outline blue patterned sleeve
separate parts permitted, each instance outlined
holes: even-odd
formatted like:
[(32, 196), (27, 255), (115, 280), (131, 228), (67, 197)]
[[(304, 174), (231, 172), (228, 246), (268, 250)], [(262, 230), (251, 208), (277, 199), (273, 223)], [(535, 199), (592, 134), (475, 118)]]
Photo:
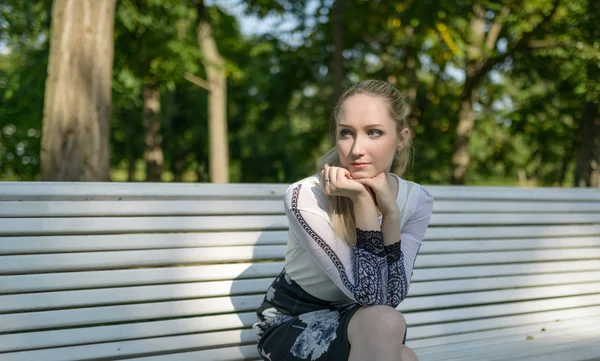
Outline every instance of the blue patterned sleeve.
[(388, 282), (387, 286), (388, 296), (388, 305), (394, 308), (399, 305), (406, 296), (407, 295), (409, 286), (404, 266), (404, 257), (401, 248), (401, 243), (400, 242), (383, 247), (384, 248), (386, 255), (388, 271)]

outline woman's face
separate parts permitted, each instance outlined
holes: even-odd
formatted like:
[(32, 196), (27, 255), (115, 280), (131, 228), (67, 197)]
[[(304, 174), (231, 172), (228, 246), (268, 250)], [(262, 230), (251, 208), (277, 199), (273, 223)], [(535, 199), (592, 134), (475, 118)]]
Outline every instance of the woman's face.
[(346, 99), (341, 106), (336, 129), (336, 145), (342, 166), (350, 171), (352, 177), (357, 179), (362, 178), (373, 177), (382, 172), (389, 172), (396, 151), (402, 144), (396, 128), (396, 123), (389, 114), (387, 101), (382, 97), (363, 94), (356, 94)]

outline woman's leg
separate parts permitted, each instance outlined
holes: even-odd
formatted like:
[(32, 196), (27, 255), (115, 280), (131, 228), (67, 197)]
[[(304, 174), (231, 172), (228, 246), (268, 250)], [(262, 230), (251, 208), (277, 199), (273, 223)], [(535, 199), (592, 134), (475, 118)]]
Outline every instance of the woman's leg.
[(349, 361), (363, 361), (367, 360), (388, 361), (418, 361), (416, 354), (409, 348), (402, 344), (406, 327), (406, 323), (402, 314), (393, 308), (388, 306), (373, 306), (365, 308), (361, 307), (353, 316), (348, 325), (348, 337), (350, 344), (350, 354)]

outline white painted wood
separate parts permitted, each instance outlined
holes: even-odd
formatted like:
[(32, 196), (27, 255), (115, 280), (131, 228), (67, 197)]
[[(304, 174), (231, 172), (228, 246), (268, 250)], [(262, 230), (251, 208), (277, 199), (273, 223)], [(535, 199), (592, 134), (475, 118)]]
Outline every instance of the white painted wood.
[(257, 319), (255, 312), (242, 312), (244, 313), (171, 319), (167, 320), (117, 324), (119, 325), (86, 327), (45, 331), (38, 331), (0, 335), (0, 352), (54, 347), (105, 342), (114, 342), (131, 339), (137, 339), (151, 337), (161, 337), (181, 334), (200, 333), (232, 329), (249, 328)]
[(218, 332), (155, 338), (88, 345), (66, 347), (22, 352), (7, 355), (2, 357), (2, 361), (61, 361), (83, 359), (119, 357), (125, 357), (143, 354), (151, 354), (183, 351), (192, 349), (211, 348), (256, 342), (257, 337), (254, 331), (250, 329), (226, 331)]
[(269, 246), (251, 247), (242, 246), (234, 248), (218, 247), (196, 248), (184, 248), (153, 250), (109, 252), (75, 253), (48, 254), (42, 255), (0, 256), (0, 274), (41, 272), (50, 271), (85, 270), (120, 268), (128, 268), (146, 266), (162, 266), (192, 264), (261, 260), (281, 259), (285, 251), (285, 246)]
[(424, 356), (432, 353), (436, 353), (440, 350), (452, 350), (453, 347), (463, 347), (468, 344), (482, 340), (491, 344), (501, 342), (504, 337), (522, 337), (519, 335), (533, 335), (550, 330), (558, 330), (558, 331), (581, 326), (597, 324), (600, 320), (600, 308), (594, 308), (596, 311), (590, 311), (583, 317), (564, 320), (560, 322), (556, 322), (556, 320), (534, 323), (529, 323), (522, 325), (483, 330), (458, 334), (450, 334), (437, 337), (416, 339), (408, 338), (407, 345), (408, 346), (419, 351), (420, 355)]
[(275, 277), (283, 269), (283, 262), (269, 262), (267, 263), (257, 263), (217, 264), (205, 266), (146, 268), (120, 270), (100, 271), (74, 272), (39, 274), (8, 276), (0, 276), (0, 293), (9, 293), (58, 290), (83, 289), (140, 285), (163, 284), (186, 282), (193, 282), (270, 277)]
[[(134, 201), (37, 201), (23, 202), (15, 201), (3, 202), (0, 211), (0, 217), (25, 217), (29, 218), (36, 217), (97, 217), (104, 216), (108, 217), (123, 216), (183, 216), (233, 214), (257, 215), (266, 214), (284, 214), (283, 200), (248, 200), (242, 199), (228, 201), (218, 200)], [(578, 207), (584, 211), (588, 211), (588, 207)], [(575, 211), (575, 209), (568, 209), (568, 211)]]
[[(129, 305), (84, 308), (28, 313), (15, 313), (0, 315), (0, 332), (19, 331), (41, 329), (63, 326), (70, 326), (139, 320), (149, 320), (167, 317), (182, 317), (202, 314), (206, 315), (221, 313), (249, 311), (255, 310), (261, 304), (264, 294), (254, 296), (239, 296), (205, 299), (149, 303)], [(600, 294), (596, 294), (541, 300), (527, 301), (511, 304), (502, 304), (467, 307), (457, 309), (407, 312), (416, 309), (424, 309), (419, 305), (418, 298), (408, 298), (398, 307), (404, 312), (409, 324), (413, 325), (463, 320), (467, 318), (487, 317), (507, 315), (519, 312), (523, 313), (545, 311), (561, 308), (570, 308), (590, 306), (600, 303)], [(444, 303), (452, 304), (453, 299), (439, 300), (439, 307), (444, 307)], [(512, 291), (502, 291), (509, 295)]]
[[(11, 237), (0, 237), (0, 255), (47, 253), (83, 252), (100, 251), (157, 249), (168, 248), (211, 247), (277, 245), (287, 245), (287, 231), (264, 231), (262, 232), (213, 232), (189, 233), (86, 235)], [(426, 253), (488, 251), (500, 251), (528, 249), (593, 247), (600, 247), (600, 236), (574, 236), (568, 237), (500, 239), (483, 240), (479, 239), (469, 239), (449, 242), (444, 240), (426, 239), (421, 249), (420, 254)]]
[(245, 246), (274, 245), (285, 245), (288, 237), (287, 231), (262, 231), (260, 232), (217, 232), (183, 233), (125, 234), (95, 235), (71, 235), (49, 236), (13, 237), (0, 237), (0, 255), (15, 254), (46, 253), (81, 252), (123, 250), (134, 250), (172, 248)]
[[(495, 277), (482, 279), (454, 280), (431, 282), (416, 282), (411, 285), (410, 296), (401, 306), (403, 310), (435, 308), (446, 306), (521, 300), (535, 298), (563, 296), (600, 291), (600, 271), (565, 274), (502, 277)], [(0, 313), (19, 312), (102, 305), (217, 297), (221, 297), (229, 295), (256, 294), (264, 295), (273, 278), (268, 278), (191, 283), (133, 287), (106, 288), (93, 290), (85, 290), (9, 295), (0, 296)], [(486, 293), (472, 293), (484, 289)]]
[[(44, 234), (51, 235), (119, 233), (154, 232), (221, 231), (246, 230), (288, 230), (288, 219), (283, 215), (261, 216), (249, 215), (247, 216), (226, 216), (152, 217), (92, 217), (70, 218), (0, 218), (0, 235), (39, 235)], [(481, 214), (477, 213), (451, 214), (432, 214), (430, 225), (434, 226), (449, 225), (507, 225), (590, 224), (600, 224), (600, 213), (588, 213), (516, 214)]]
[(521, 224), (525, 225), (538, 224), (542, 225), (547, 224), (573, 224), (600, 223), (600, 213), (552, 213), (548, 214), (534, 213), (504, 213), (492, 214), (470, 213), (456, 213), (452, 214), (438, 213), (432, 215), (430, 223), (435, 226), (444, 225), (496, 225), (500, 224), (505, 225), (513, 224), (517, 225)]
[[(240, 246), (232, 248), (222, 247), (186, 248), (135, 251), (71, 253), (32, 255), (0, 256), (0, 274), (32, 273), (37, 272), (128, 268), (143, 266), (164, 266), (190, 264), (194, 264), (258, 260), (282, 260), (285, 250), (285, 246), (262, 246), (252, 247)], [(417, 258), (415, 266), (425, 268), (470, 265), (480, 265), (543, 261), (549, 261), (585, 259), (600, 259), (600, 247), (598, 248), (563, 249), (528, 250), (501, 252), (484, 252), (437, 254), (423, 254)]]
[(284, 215), (278, 216), (238, 216), (166, 217), (109, 217), (55, 218), (0, 218), (0, 235), (55, 235), (84, 234), (131, 233), (206, 231), (288, 230), (288, 221)]
[(434, 213), (464, 213), (475, 212), (498, 213), (548, 213), (571, 212), (600, 212), (600, 202), (570, 201), (555, 202), (551, 201), (540, 201), (536, 202), (512, 200), (508, 201), (500, 200), (495, 200), (491, 202), (487, 200), (452, 200), (436, 199), (434, 203)]
[[(0, 200), (42, 200), (65, 199), (139, 199), (181, 199), (186, 200), (204, 198), (218, 199), (249, 198), (281, 198), (290, 184), (237, 184), (181, 183), (161, 183), (75, 182), (3, 182), (0, 187)], [(568, 188), (551, 188), (547, 187), (531, 188), (464, 186), (426, 186), (437, 200), (447, 199), (514, 200), (520, 201), (535, 200), (586, 201), (590, 202), (600, 200), (600, 191), (596, 189)]]
[[(469, 350), (467, 357), (476, 357), (480, 355), (488, 353), (489, 349), (508, 344), (533, 343), (546, 339), (553, 339), (557, 337), (568, 336), (578, 332), (582, 333), (592, 333), (600, 331), (600, 325), (598, 325), (600, 318), (596, 317), (590, 319), (562, 322), (547, 323), (542, 326), (536, 324), (535, 328), (527, 327), (505, 329), (511, 333), (488, 332), (488, 337), (485, 338), (485, 343), (480, 340), (473, 339), (468, 342), (459, 342), (451, 344), (446, 344), (442, 347), (436, 346), (421, 349), (416, 348), (418, 355), (423, 359), (433, 360), (451, 354), (459, 356), (465, 349)], [(503, 351), (497, 350), (497, 354)], [(494, 335), (494, 337), (489, 337), (489, 335)]]
[[(234, 199), (229, 201), (217, 200), (156, 200), (100, 201), (96, 200), (50, 201), (3, 201), (0, 210), (0, 217), (27, 217), (91, 217), (106, 216), (110, 217), (119, 216), (155, 216), (159, 215), (172, 216), (214, 215), (223, 214), (283, 214), (283, 200)], [(475, 212), (498, 213), (559, 213), (570, 212), (581, 213), (585, 212), (594, 213), (600, 212), (600, 202), (537, 202), (501, 201), (473, 200), (469, 201), (453, 200), (443, 200), (434, 202), (434, 213), (470, 213)]]
[(600, 270), (600, 260), (577, 260), (573, 261), (549, 262), (528, 263), (500, 265), (487, 265), (447, 267), (425, 268), (421, 268), (417, 267), (412, 278), (413, 282), (418, 281), (465, 279), (484, 277), (500, 276), (521, 275), (530, 275), (551, 273), (556, 274), (564, 272), (569, 272), (589, 270)]
[(48, 328), (132, 321), (137, 320), (152, 320), (171, 317), (179, 317), (248, 311), (254, 311), (263, 299), (264, 295), (225, 297), (218, 298), (149, 303), (140, 304), (73, 309), (27, 313), (0, 314), (0, 332), (4, 332), (49, 329)]
[[(590, 307), (597, 305), (594, 300), (595, 295), (589, 296), (579, 296), (550, 300), (528, 301), (505, 305), (482, 306), (444, 311), (429, 311), (404, 314), (408, 324), (411, 325), (410, 332), (410, 337), (416, 339), (430, 337), (438, 337), (450, 334), (456, 334), (505, 327), (518, 326), (523, 324), (586, 317), (590, 311)], [(560, 309), (563, 306), (571, 309)], [(546, 314), (540, 311), (548, 311)]]
[[(125, 270), (74, 272), (5, 276), (0, 276), (0, 293), (7, 293), (95, 288), (102, 287), (111, 287), (189, 282), (275, 277), (283, 267), (283, 262), (247, 263), (181, 267), (148, 268)], [(527, 279), (531, 278), (537, 275), (550, 274), (550, 277), (559, 280), (570, 277), (570, 272), (593, 271), (600, 271), (600, 260), (583, 260), (581, 261), (546, 262), (504, 265), (496, 265), (426, 268), (419, 268), (413, 275), (410, 295), (415, 294), (415, 286), (420, 282), (427, 282), (438, 281), (440, 285), (451, 284), (455, 280), (462, 280), (467, 283), (472, 282), (472, 278), (501, 276), (522, 275)], [(581, 272), (577, 277), (578, 282), (585, 282), (580, 279)], [(542, 282), (547, 278), (534, 278)], [(593, 273), (588, 277), (595, 277)]]
[(475, 227), (437, 227), (433, 226), (427, 229), (426, 240), (434, 239), (438, 240), (485, 239), (511, 238), (528, 237), (551, 237), (574, 236), (600, 236), (600, 224), (595, 225), (582, 225), (560, 226), (551, 225), (537, 226), (511, 226)]
[[(509, 359), (515, 359), (515, 354), (524, 359), (533, 356), (550, 355), (553, 353), (568, 349), (586, 348), (596, 343), (590, 343), (591, 339), (600, 337), (600, 330), (598, 325), (588, 325), (579, 329), (573, 328), (555, 332), (552, 331), (536, 333), (532, 340), (522, 336), (518, 339), (511, 337), (504, 337), (496, 342), (476, 342), (469, 344), (463, 344), (461, 348), (449, 347), (448, 352), (453, 355), (453, 359), (465, 361), (469, 360), (473, 361), (482, 359), (499, 361)], [(448, 354), (444, 355), (444, 350), (438, 348), (435, 353), (429, 353), (421, 356), (423, 359), (431, 361), (441, 360), (445, 360)], [(575, 344), (580, 345), (576, 348), (572, 347)]]
[[(288, 185), (128, 184), (104, 183), (13, 183), (0, 183), (0, 351), (16, 360), (130, 357), (158, 354), (141, 360), (252, 360), (258, 358), (250, 325), (257, 320), (254, 311), (262, 300), (266, 288), (281, 269), (287, 234), (287, 219), (283, 213), (282, 196)], [(600, 191), (587, 189), (528, 189), (485, 187), (432, 187), (428, 187), (436, 199), (434, 214), (417, 262), (409, 297), (400, 306), (410, 326), (408, 341), (424, 352), (426, 361), (446, 360), (451, 350), (453, 360), (502, 360), (534, 358), (542, 352), (561, 352), (565, 347), (590, 349), (589, 339), (600, 327), (590, 318), (600, 316)], [(549, 331), (528, 345), (518, 339), (540, 325), (548, 325)], [(550, 342), (560, 335), (566, 338), (558, 342)], [(555, 323), (557, 318), (571, 323)]]

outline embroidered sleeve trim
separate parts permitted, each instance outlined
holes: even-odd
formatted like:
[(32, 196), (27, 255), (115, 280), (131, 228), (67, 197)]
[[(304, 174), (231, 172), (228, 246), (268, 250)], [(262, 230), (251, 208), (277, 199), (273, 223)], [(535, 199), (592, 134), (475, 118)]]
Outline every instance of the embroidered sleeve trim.
[(362, 230), (356, 227), (357, 241), (356, 246), (380, 257), (385, 257), (384, 247), (383, 242), (383, 235), (381, 231), (377, 230)]
[(401, 258), (401, 253), (400, 242), (393, 244), (384, 247), (385, 252), (387, 259), (388, 264), (393, 263), (397, 261)]

